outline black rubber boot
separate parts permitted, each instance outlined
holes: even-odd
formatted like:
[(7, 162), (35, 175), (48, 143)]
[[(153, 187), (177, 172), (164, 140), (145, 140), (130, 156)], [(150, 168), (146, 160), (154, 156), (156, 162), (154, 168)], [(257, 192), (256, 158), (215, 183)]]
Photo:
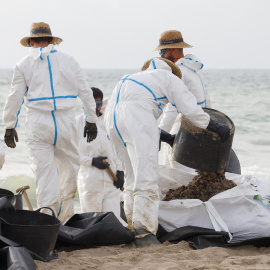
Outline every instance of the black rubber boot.
[(137, 238), (135, 239), (135, 243), (137, 247), (141, 247), (153, 245), (161, 244), (158, 240), (156, 236), (152, 234), (149, 234), (144, 237), (142, 238)]

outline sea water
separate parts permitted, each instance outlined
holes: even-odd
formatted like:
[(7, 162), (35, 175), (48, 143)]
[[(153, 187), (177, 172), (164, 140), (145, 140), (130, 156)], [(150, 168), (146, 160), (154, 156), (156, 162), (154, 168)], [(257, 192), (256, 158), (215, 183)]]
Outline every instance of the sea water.
[[(212, 108), (221, 111), (231, 118), (235, 125), (235, 133), (232, 147), (237, 155), (241, 165), (242, 174), (246, 174), (253, 175), (259, 178), (270, 179), (270, 74), (270, 70), (204, 70), (206, 88), (211, 98)], [(0, 188), (8, 189), (15, 193), (15, 190), (20, 187), (26, 185), (30, 186), (28, 193), (31, 202), (36, 208), (35, 189), (35, 182), (28, 155), (28, 150), (25, 143), (25, 106), (23, 105), (20, 113), (18, 126), (16, 129), (19, 137), (19, 141), (15, 149), (6, 148), (5, 164), (0, 172)], [(122, 76), (139, 71), (139, 70), (95, 70), (85, 70), (89, 81), (89, 85), (100, 88), (104, 94), (104, 98), (109, 98), (113, 89)], [(9, 92), (13, 73), (12, 69), (0, 69), (0, 114), (2, 114), (6, 98)], [(81, 101), (77, 99), (76, 114), (82, 113)], [(80, 211), (78, 199), (78, 195), (76, 195), (75, 202), (75, 211)], [(0, 127), (0, 140), (4, 138), (4, 128), (2, 124)], [(162, 154), (159, 159), (162, 160)]]

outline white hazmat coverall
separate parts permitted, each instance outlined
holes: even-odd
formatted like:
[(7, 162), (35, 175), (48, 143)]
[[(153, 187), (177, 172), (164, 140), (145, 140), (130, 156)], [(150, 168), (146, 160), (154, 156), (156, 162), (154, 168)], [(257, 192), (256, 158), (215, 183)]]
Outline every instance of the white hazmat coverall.
[[(76, 104), (76, 98), (78, 97), (82, 100), (87, 121), (91, 123), (95, 123), (97, 118), (95, 112), (96, 105), (86, 77), (76, 61), (70, 56), (55, 50), (51, 43), (48, 47), (42, 48), (30, 48), (30, 54), (24, 58), (15, 66), (13, 79), (10, 93), (7, 99), (3, 114), (3, 119), (6, 129), (16, 128), (20, 109), (25, 97), (25, 103), (27, 108), (26, 127), (26, 143), (29, 149), (33, 172), (36, 179), (36, 195), (38, 207), (51, 207), (59, 217), (59, 219), (64, 220), (73, 215), (74, 211), (73, 204), (73, 200), (76, 190), (76, 183), (79, 167), (79, 158), (75, 115), (73, 110)], [(52, 211), (45, 210), (46, 214)]]
[[(179, 59), (175, 64), (179, 67), (182, 73), (182, 80), (187, 87), (190, 92), (195, 96), (197, 100), (197, 104), (204, 108), (211, 108), (211, 104), (209, 96), (206, 89), (203, 75), (202, 71), (203, 65), (199, 59), (195, 55), (189, 54), (184, 57)], [(164, 114), (160, 123), (159, 127), (167, 132), (172, 134), (176, 134), (179, 130), (181, 122), (181, 114), (179, 114), (175, 106), (173, 106), (169, 103), (166, 107)], [(171, 167), (187, 170), (191, 169), (185, 166), (184, 166), (173, 160), (172, 156), (172, 147), (165, 143), (164, 148), (164, 159), (163, 164), (166, 165), (173, 166)]]
[(157, 122), (158, 117), (160, 116), (165, 105), (170, 102), (193, 123), (201, 128), (205, 128), (209, 125), (210, 117), (197, 104), (196, 98), (188, 90), (182, 81), (176, 76), (172, 74), (172, 70), (164, 61), (157, 59), (153, 59), (148, 69), (145, 71), (126, 76), (118, 83), (114, 89), (110, 100), (105, 112), (105, 120), (107, 129), (115, 151), (124, 168), (125, 175), (124, 194), (124, 208), (128, 223), (131, 226), (136, 230), (143, 229), (155, 235), (158, 227), (158, 212), (159, 202), (158, 179), (158, 157), (160, 133)]
[(120, 215), (120, 202), (122, 195), (122, 191), (113, 185), (113, 180), (106, 169), (98, 169), (92, 165), (92, 159), (100, 156), (109, 157), (105, 160), (110, 164), (110, 167), (115, 174), (117, 170), (122, 171), (122, 167), (120, 163), (117, 159), (110, 142), (109, 137), (106, 131), (104, 120), (98, 117), (97, 123), (98, 133), (96, 139), (88, 143), (86, 141), (82, 134), (84, 126), (85, 118), (84, 114), (77, 117), (76, 122), (78, 132), (79, 140), (80, 168), (78, 180), (78, 188), (81, 207), (82, 212), (107, 212), (112, 211), (118, 219), (122, 222)]

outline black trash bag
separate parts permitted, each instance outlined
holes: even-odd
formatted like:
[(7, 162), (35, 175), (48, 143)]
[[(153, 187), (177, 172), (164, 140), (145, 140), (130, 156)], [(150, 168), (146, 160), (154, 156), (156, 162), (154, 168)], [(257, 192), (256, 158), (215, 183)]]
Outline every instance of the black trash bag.
[(247, 245), (252, 245), (259, 248), (262, 247), (270, 247), (270, 237), (262, 237), (258, 238), (254, 238), (241, 241), (237, 242), (229, 243), (224, 246), (226, 247), (233, 247)]
[(212, 235), (211, 234), (201, 235), (197, 235), (188, 239), (189, 243), (189, 246), (193, 248), (194, 249), (202, 249), (210, 247), (225, 247), (225, 246), (227, 243), (226, 236), (223, 235), (213, 230)]
[(31, 256), (31, 253), (24, 247), (23, 247), (16, 243), (2, 236), (0, 236), (0, 270), (34, 270), (36, 269), (36, 265), (34, 261)]
[(61, 246), (65, 243), (84, 246), (96, 246), (113, 245), (117, 245), (127, 243), (134, 241), (134, 235), (129, 229), (125, 228), (112, 212), (91, 212), (87, 213), (76, 214), (61, 224), (59, 232), (57, 242), (57, 246)]
[(192, 226), (186, 226), (179, 228), (176, 229), (171, 232), (164, 234), (164, 227), (163, 229), (160, 225), (158, 232), (158, 236), (159, 234), (160, 228), (162, 228), (162, 237), (158, 239), (161, 243), (166, 242), (164, 241), (176, 242), (184, 240), (187, 241), (191, 241), (190, 246), (195, 249), (201, 249), (209, 247), (225, 246), (228, 242), (229, 238), (229, 234), (226, 232), (218, 232), (214, 230), (200, 227)]
[(0, 197), (0, 211), (11, 212), (15, 211), (14, 203), (13, 205), (12, 202), (7, 198), (9, 197), (4, 196), (2, 197)]

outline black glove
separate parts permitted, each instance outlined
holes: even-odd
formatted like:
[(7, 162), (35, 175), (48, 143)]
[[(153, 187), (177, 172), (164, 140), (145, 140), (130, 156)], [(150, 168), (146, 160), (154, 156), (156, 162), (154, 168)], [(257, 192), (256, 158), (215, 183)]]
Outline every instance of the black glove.
[(117, 182), (115, 181), (113, 182), (114, 186), (120, 189), (122, 189), (124, 184), (124, 172), (122, 171), (118, 171), (118, 169), (116, 175), (118, 180)]
[(96, 157), (92, 159), (92, 166), (93, 166), (99, 169), (107, 169), (110, 165), (110, 164), (106, 162), (107, 163), (103, 163), (103, 160), (107, 159), (107, 157)]
[[(15, 148), (16, 146), (16, 145), (15, 141), (16, 139), (16, 142), (20, 141), (18, 140), (18, 136), (16, 131), (15, 128), (11, 128), (13, 129), (6, 129), (5, 136), (4, 135), (4, 140), (7, 146), (11, 148)], [(14, 137), (15, 139), (14, 141)]]
[(161, 129), (160, 139), (162, 142), (166, 142), (167, 143), (172, 147), (174, 142), (175, 136), (176, 135), (172, 135)]
[(85, 138), (87, 134), (87, 142), (91, 142), (92, 141), (96, 138), (97, 134), (97, 127), (95, 123), (90, 123), (86, 121), (85, 123), (84, 132), (84, 136)]
[(221, 124), (215, 121), (210, 118), (210, 120), (209, 124), (206, 129), (207, 129), (216, 133), (220, 136), (223, 142), (227, 141), (227, 140), (230, 136), (230, 129), (227, 125)]

